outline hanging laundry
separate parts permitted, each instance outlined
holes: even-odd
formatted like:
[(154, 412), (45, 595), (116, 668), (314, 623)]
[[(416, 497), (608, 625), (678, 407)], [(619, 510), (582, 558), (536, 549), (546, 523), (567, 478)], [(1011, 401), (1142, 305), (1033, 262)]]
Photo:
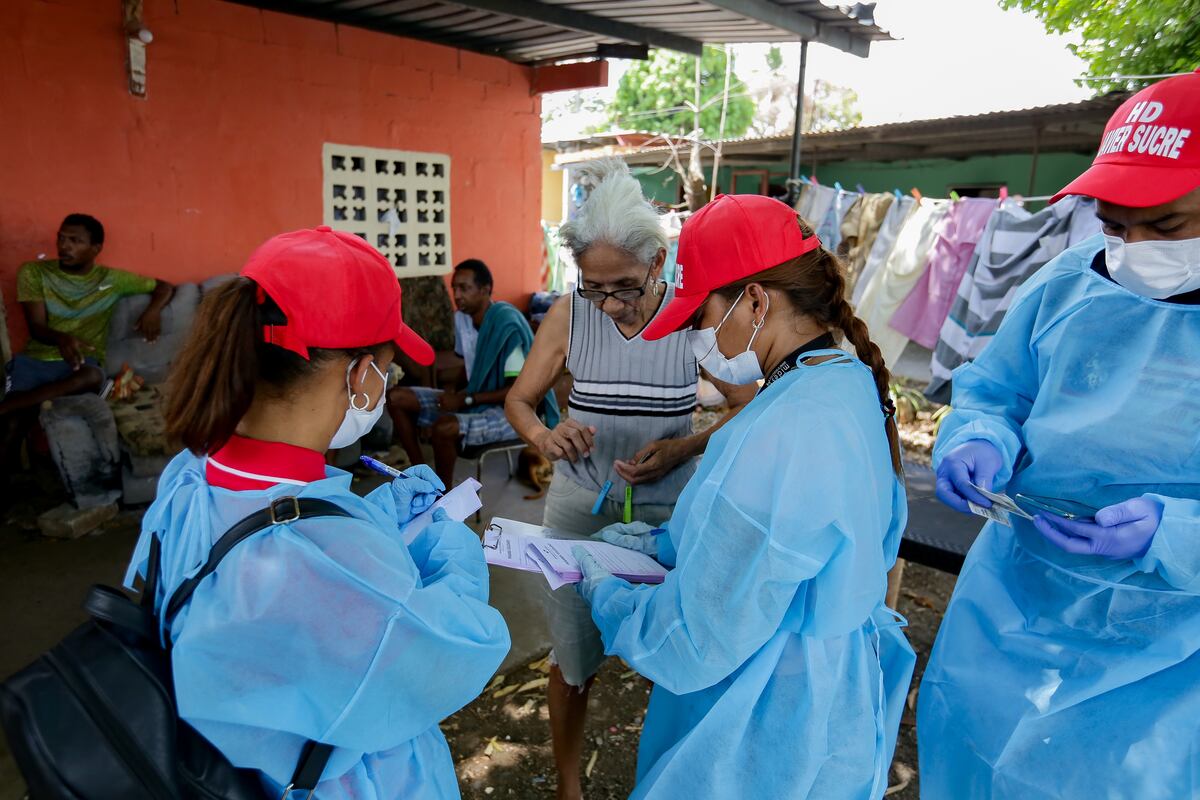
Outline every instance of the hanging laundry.
[(865, 289), (873, 277), (887, 260), (895, 244), (898, 233), (916, 207), (916, 200), (907, 194), (894, 201), (890, 206), (872, 244), (862, 269), (852, 286), (848, 282), (847, 287), (852, 293), (852, 305), (858, 307)]
[(937, 343), (940, 329), (949, 312), (959, 286), (988, 220), (998, 206), (997, 200), (988, 198), (965, 198), (954, 203), (949, 213), (938, 230), (938, 236), (931, 250), (927, 267), (914, 288), (890, 320), (890, 326), (927, 349), (933, 349)]
[(861, 197), (860, 193), (836, 189), (835, 194), (829, 209), (822, 221), (817, 228), (817, 234), (825, 248), (831, 252), (837, 252), (840, 244), (842, 222), (852, 206)]
[(845, 252), (843, 259), (846, 270), (847, 285), (848, 291), (853, 288), (865, 264), (874, 242), (895, 199), (893, 193), (872, 193), (863, 195), (858, 202), (853, 205), (843, 221), (841, 231), (842, 236), (841, 247)]
[(1071, 246), (1099, 232), (1101, 226), (1095, 216), (1095, 201), (1071, 195), (1036, 213), (1031, 213), (1014, 204), (1006, 203), (991, 215), (959, 286), (948, 316), (942, 326), (931, 364), (933, 378), (925, 393), (930, 400), (946, 404), (952, 399), (951, 373), (957, 367), (977, 357), (995, 334), (1019, 286), (1047, 262)]
[(797, 214), (803, 218), (807, 219), (807, 209), (811, 206), (813, 195), (813, 186), (808, 183), (804, 183), (801, 188), (794, 206)]
[(856, 313), (868, 326), (871, 338), (880, 347), (886, 364), (890, 367), (898, 360), (909, 339), (887, 323), (915, 285), (924, 270), (941, 226), (949, 214), (952, 201), (922, 198), (898, 233), (894, 247), (883, 266), (873, 275), (864, 291)]
[(829, 213), (839, 193), (835, 188), (818, 185), (811, 185), (804, 188), (811, 190), (805, 194), (811, 197), (803, 211), (797, 213), (815, 230), (819, 228)]

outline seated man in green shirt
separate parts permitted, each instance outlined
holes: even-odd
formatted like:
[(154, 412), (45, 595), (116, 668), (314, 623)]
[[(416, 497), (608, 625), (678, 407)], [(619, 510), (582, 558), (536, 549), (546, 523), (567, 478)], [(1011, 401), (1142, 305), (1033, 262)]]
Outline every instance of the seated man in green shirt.
[(95, 264), (104, 244), (104, 228), (98, 220), (85, 214), (71, 214), (65, 218), (57, 234), (57, 259), (28, 262), (19, 269), (17, 297), (23, 308), (31, 338), (23, 352), (16, 354), (5, 370), (5, 391), (0, 406), (0, 433), (4, 466), (10, 469), (20, 444), (42, 402), (62, 396), (100, 390), (105, 378), (100, 365), (105, 355), (109, 323), (117, 302), (124, 296), (152, 293), (151, 302), (134, 327), (149, 341), (155, 341), (161, 330), (161, 311), (172, 295), (173, 287), (166, 282)]

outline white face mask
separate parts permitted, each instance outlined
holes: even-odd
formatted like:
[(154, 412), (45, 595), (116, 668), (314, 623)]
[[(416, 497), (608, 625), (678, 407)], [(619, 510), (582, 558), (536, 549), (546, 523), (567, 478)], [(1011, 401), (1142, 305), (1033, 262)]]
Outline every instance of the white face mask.
[(1113, 280), (1133, 292), (1152, 299), (1163, 299), (1200, 289), (1200, 238), (1180, 240), (1158, 240), (1127, 243), (1118, 237), (1105, 235), (1106, 264)]
[(744, 289), (716, 328), (710, 328), (688, 331), (687, 335), (689, 343), (698, 362), (714, 379), (733, 385), (744, 385), (756, 382), (764, 377), (757, 355), (751, 349), (755, 338), (765, 323), (765, 316), (769, 308), (769, 295), (766, 299), (767, 306), (763, 318), (753, 324), (754, 329), (745, 350), (732, 358), (728, 358), (721, 353), (717, 345), (717, 334), (720, 328), (729, 317), (744, 294)]
[(367, 392), (360, 392), (363, 398), (361, 407), (355, 404), (355, 394), (350, 385), (350, 373), (357, 362), (353, 360), (347, 367), (346, 383), (349, 405), (342, 422), (329, 445), (329, 449), (339, 449), (351, 445), (371, 430), (380, 418), (386, 407), (386, 377), (373, 362), (370, 366), (380, 378), (382, 382), (380, 401), (370, 410), (371, 398)]

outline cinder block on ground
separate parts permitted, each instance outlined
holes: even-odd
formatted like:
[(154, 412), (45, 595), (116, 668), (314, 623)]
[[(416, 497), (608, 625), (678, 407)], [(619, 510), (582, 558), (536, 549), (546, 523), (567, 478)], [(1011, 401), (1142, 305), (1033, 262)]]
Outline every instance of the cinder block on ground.
[(38, 516), (38, 525), (42, 534), (47, 537), (63, 539), (76, 539), (89, 533), (116, 516), (118, 512), (116, 502), (79, 510), (69, 503), (65, 503)]

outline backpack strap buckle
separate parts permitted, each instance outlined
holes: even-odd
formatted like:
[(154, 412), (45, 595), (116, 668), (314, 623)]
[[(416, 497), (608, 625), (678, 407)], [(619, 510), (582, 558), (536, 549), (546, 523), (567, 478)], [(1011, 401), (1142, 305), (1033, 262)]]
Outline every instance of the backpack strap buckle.
[[(294, 783), (289, 783), (284, 789), (281, 796), (281, 800), (288, 800), (289, 794), (293, 791)], [(315, 792), (315, 787), (306, 794), (304, 800), (310, 800)]]
[(294, 495), (273, 500), (268, 509), (271, 524), (285, 524), (293, 522), (302, 516), (298, 499)]

